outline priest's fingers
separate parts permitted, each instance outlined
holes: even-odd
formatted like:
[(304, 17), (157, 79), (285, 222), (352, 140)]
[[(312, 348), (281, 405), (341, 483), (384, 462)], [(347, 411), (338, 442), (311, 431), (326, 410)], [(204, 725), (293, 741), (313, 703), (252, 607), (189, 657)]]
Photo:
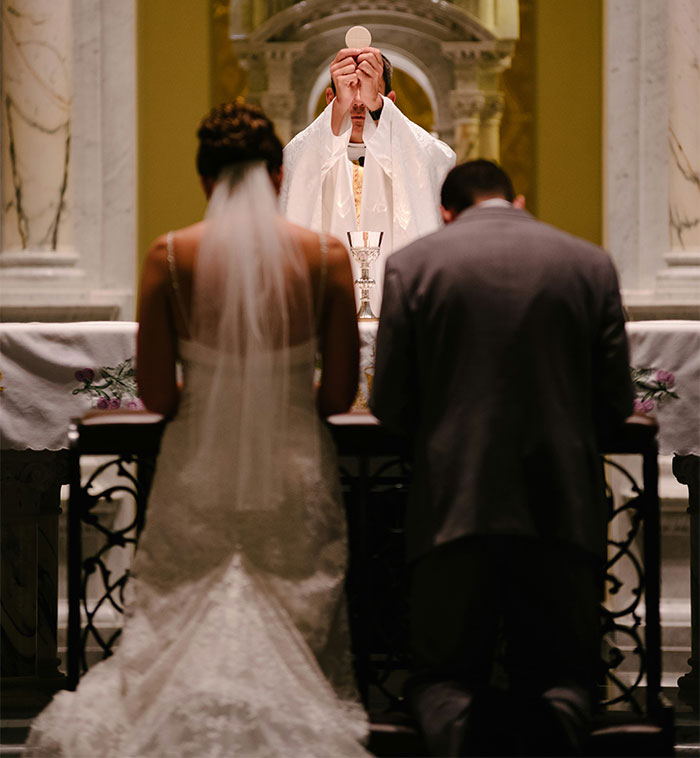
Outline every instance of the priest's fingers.
[(354, 93), (354, 89), (358, 86), (358, 78), (356, 73), (352, 73), (352, 74), (341, 76), (334, 79), (336, 86), (336, 90), (352, 90)]
[(378, 68), (370, 63), (369, 61), (363, 61), (358, 64), (357, 70), (357, 74), (373, 80), (379, 81), (382, 77), (382, 67)]
[(376, 56), (372, 53), (363, 53), (358, 58), (358, 64), (357, 69), (358, 75), (363, 75), (376, 82), (378, 86), (382, 79), (383, 69), (383, 64), (381, 58)]
[(346, 58), (337, 62), (333, 62), (330, 67), (331, 76), (335, 78), (343, 75), (354, 74), (357, 67), (353, 58)]
[(357, 57), (360, 53), (362, 49), (356, 48), (343, 48), (339, 50), (330, 66), (343, 60), (348, 58), (355, 61)]
[(358, 80), (356, 72), (333, 77), (336, 93), (336, 99), (343, 112), (349, 109), (353, 102), (358, 85)]
[(345, 77), (354, 77), (356, 80), (356, 64), (353, 58), (345, 58), (333, 62), (330, 67), (330, 74), (337, 87), (340, 81)]
[(377, 64), (376, 58), (372, 52), (365, 54), (361, 54), (358, 60), (357, 76), (359, 80), (360, 94), (361, 99), (370, 110), (375, 110), (381, 107), (382, 100), (380, 94), (382, 87), (382, 76), (383, 68)]
[(383, 70), (383, 61), (381, 52), (378, 48), (369, 47), (367, 48), (362, 48), (356, 58), (358, 64), (365, 60), (369, 62), (373, 67), (377, 67), (381, 70)]

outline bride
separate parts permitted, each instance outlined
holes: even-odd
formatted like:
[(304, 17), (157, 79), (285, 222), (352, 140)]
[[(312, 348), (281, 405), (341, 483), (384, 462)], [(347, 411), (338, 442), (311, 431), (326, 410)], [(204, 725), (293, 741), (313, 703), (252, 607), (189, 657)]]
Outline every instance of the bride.
[[(346, 562), (345, 524), (332, 448), (320, 416), (347, 410), (356, 392), (358, 341), (352, 280), (347, 252), (339, 242), (289, 224), (277, 214), (276, 195), (281, 180), (282, 148), (271, 123), (259, 108), (239, 101), (214, 110), (200, 125), (197, 165), (210, 204), (204, 221), (155, 240), (144, 265), (139, 308), (138, 381), (145, 406), (172, 419), (164, 433), (144, 529), (134, 562), (126, 622), (117, 654), (86, 672), (75, 692), (61, 692), (34, 722), (27, 745), (28, 756), (138, 756), (286, 756), (368, 756), (362, 745), (369, 727), (354, 690), (343, 588)], [(313, 376), (317, 353), (323, 366), (319, 385), (314, 389)]]

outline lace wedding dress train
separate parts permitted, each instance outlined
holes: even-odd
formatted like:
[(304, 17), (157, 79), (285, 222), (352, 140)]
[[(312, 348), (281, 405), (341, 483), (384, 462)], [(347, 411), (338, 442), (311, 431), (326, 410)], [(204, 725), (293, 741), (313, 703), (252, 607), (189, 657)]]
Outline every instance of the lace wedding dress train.
[[(225, 498), (207, 496), (213, 477), (249, 465), (251, 488), (230, 495), (244, 501), (262, 489), (255, 461), (242, 450), (220, 448), (203, 463), (193, 452), (190, 420), (209, 393), (210, 347), (194, 342), (180, 343), (185, 369), (185, 389), (177, 417), (166, 427), (148, 507), (146, 526), (140, 540), (129, 585), (130, 600), (121, 642), (114, 656), (88, 670), (75, 692), (61, 692), (34, 722), (26, 749), (29, 756), (62, 756), (94, 758), (179, 757), (368, 756), (362, 745), (368, 730), (366, 715), (355, 698), (343, 588), (347, 556), (344, 514), (336, 481), (337, 470), (331, 443), (315, 413), (312, 383), (314, 340), (289, 347), (289, 403), (282, 439), (277, 441), (276, 475), (281, 483), (272, 501), (232, 510)], [(236, 414), (235, 391), (223, 414)]]

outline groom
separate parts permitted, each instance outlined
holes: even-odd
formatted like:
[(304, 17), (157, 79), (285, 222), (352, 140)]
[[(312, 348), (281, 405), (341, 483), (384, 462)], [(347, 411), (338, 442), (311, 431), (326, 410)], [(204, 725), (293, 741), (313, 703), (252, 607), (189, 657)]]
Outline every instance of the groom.
[[(481, 159), (459, 165), (448, 174), (440, 194), (446, 227), (394, 254), (387, 263), (370, 407), (383, 424), (411, 435), (414, 446), (414, 466), (406, 523), (407, 555), (412, 564), (411, 640), (416, 672), (407, 687), (407, 698), (419, 721), (432, 754), (443, 756), (495, 754), (566, 755), (581, 751), (592, 706), (599, 655), (599, 610), (607, 520), (598, 438), (633, 412), (626, 336), (615, 268), (602, 249), (539, 222), (515, 205), (511, 181), (497, 165)], [(500, 629), (503, 635), (510, 694), (497, 703), (490, 685), (495, 644)]]

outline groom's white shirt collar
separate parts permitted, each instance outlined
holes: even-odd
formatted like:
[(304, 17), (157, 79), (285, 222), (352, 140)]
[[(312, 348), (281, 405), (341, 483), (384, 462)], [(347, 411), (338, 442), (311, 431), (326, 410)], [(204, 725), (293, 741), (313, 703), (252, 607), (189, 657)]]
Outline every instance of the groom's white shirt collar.
[(482, 208), (489, 207), (511, 207), (512, 203), (508, 201), (503, 198), (491, 198), (475, 203), (473, 207), (478, 207)]

